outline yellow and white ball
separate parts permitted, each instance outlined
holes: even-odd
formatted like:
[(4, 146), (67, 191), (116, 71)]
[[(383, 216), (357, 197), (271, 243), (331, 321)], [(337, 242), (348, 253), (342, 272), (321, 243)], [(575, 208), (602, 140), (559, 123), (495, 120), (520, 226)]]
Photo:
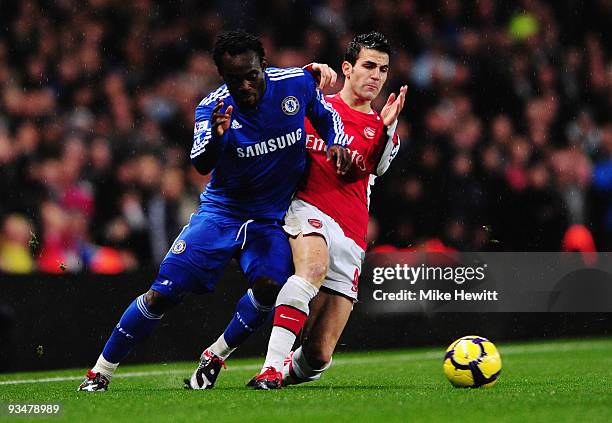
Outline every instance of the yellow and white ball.
[(443, 366), (444, 372), (450, 383), (457, 387), (469, 387), (473, 388), (482, 387), (492, 387), (497, 381), (501, 371), (502, 363), (500, 355), (494, 344), (486, 338), (478, 336), (465, 336), (453, 342), (446, 351)]

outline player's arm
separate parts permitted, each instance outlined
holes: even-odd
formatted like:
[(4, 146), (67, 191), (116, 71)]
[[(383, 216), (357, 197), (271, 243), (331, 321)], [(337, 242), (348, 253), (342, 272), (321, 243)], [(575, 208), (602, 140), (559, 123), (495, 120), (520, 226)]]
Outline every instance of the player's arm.
[(306, 71), (306, 76), (309, 90), (310, 100), (307, 104), (306, 115), (319, 135), (327, 142), (327, 161), (334, 160), (339, 174), (344, 174), (349, 170), (351, 163), (350, 154), (346, 148), (348, 137), (344, 131), (344, 126), (340, 117), (333, 107), (326, 101), (322, 92), (316, 88), (316, 84), (311, 74)]
[(218, 100), (214, 106), (208, 105), (199, 105), (196, 109), (196, 121), (194, 131), (194, 141), (190, 156), (192, 163), (198, 172), (204, 175), (209, 173), (215, 166), (221, 154), (225, 144), (230, 123), (232, 110), (232, 105), (228, 106), (226, 110), (222, 112), (224, 104), (223, 100)]
[(385, 127), (386, 131), (385, 136), (385, 144), (383, 150), (375, 170), (375, 174), (379, 176), (383, 175), (389, 168), (391, 163), (399, 151), (400, 147), (400, 139), (396, 132), (397, 122), (396, 120), (390, 127)]
[(375, 170), (377, 176), (383, 175), (388, 169), (392, 161), (398, 153), (400, 146), (400, 141), (399, 137), (396, 133), (399, 115), (404, 105), (407, 86), (401, 86), (399, 96), (392, 92), (381, 112), (381, 116), (386, 130), (384, 147), (382, 153)]
[(331, 67), (326, 64), (323, 64), (314, 62), (309, 64), (302, 67), (302, 69), (306, 70), (314, 77), (318, 84), (318, 88), (323, 91), (334, 86), (337, 79), (337, 74)]

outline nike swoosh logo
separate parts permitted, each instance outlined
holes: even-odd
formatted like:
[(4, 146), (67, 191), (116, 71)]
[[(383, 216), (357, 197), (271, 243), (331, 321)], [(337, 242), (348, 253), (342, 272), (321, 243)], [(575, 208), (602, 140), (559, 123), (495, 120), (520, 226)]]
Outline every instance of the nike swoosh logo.
[(297, 322), (299, 322), (299, 320), (298, 319), (287, 316), (281, 313), (280, 316), (280, 318), (288, 319), (293, 320)]

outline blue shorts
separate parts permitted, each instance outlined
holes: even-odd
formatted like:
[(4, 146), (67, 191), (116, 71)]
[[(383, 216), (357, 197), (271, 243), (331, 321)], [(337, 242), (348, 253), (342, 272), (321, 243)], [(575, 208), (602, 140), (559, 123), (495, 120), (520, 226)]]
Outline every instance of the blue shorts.
[(178, 303), (188, 291), (198, 294), (213, 291), (226, 266), (233, 257), (237, 259), (251, 287), (258, 277), (268, 277), (282, 285), (293, 272), (292, 254), (288, 240), (280, 221), (245, 221), (209, 212), (199, 211), (191, 216), (190, 221), (179, 234), (160, 266), (159, 274), (150, 288)]

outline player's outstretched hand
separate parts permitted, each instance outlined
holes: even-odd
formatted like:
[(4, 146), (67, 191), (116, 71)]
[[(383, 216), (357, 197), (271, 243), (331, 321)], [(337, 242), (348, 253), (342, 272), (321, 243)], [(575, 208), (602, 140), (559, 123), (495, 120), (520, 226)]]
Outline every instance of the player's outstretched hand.
[(212, 118), (211, 116), (212, 124), (212, 130), (215, 131), (218, 136), (222, 136), (225, 132), (230, 127), (231, 115), (233, 110), (233, 106), (229, 105), (224, 114), (219, 112), (224, 105), (223, 100), (218, 100), (215, 106), (212, 111)]
[(310, 63), (303, 68), (311, 73), (318, 83), (318, 89), (323, 90), (334, 86), (337, 79), (337, 73), (330, 67), (326, 64), (314, 63)]
[(350, 168), (351, 164), (351, 157), (349, 152), (346, 148), (339, 145), (334, 145), (327, 148), (327, 161), (334, 159), (336, 163), (337, 173), (343, 175), (347, 173)]
[(407, 91), (407, 86), (405, 85), (400, 88), (399, 96), (394, 93), (390, 94), (388, 99), (380, 114), (383, 119), (384, 126), (389, 126), (395, 122), (398, 118), (400, 113), (404, 106), (405, 98)]

